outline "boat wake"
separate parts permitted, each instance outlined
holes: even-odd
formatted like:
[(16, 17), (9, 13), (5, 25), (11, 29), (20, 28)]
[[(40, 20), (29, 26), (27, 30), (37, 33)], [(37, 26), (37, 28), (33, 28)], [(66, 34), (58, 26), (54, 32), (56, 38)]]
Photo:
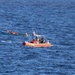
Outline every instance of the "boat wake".
[(13, 44), (11, 43), (16, 44), (21, 44), (23, 42), (19, 41), (21, 42), (17, 41), (17, 42), (9, 40), (1, 40), (0, 42), (2, 43), (6, 43)]
[(12, 43), (12, 41), (10, 40), (5, 41), (7, 40), (1, 40), (2, 43)]

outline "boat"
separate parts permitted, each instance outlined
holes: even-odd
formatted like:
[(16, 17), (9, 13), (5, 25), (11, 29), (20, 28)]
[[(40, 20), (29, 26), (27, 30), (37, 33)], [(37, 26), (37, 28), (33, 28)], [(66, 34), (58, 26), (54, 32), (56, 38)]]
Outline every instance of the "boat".
[(23, 42), (24, 47), (25, 46), (36, 47), (50, 47), (52, 45), (48, 42), (42, 43), (37, 43), (39, 44), (35, 43), (25, 42), (27, 41)]
[[(44, 41), (44, 39), (42, 35), (39, 35), (35, 34), (35, 33), (34, 31), (33, 36), (36, 36), (36, 39), (33, 39), (29, 42), (26, 41), (22, 43), (24, 46), (37, 47), (50, 47), (51, 45), (52, 44), (48, 42), (50, 41), (45, 42), (47, 41)], [(41, 37), (41, 38), (40, 39), (40, 37)]]

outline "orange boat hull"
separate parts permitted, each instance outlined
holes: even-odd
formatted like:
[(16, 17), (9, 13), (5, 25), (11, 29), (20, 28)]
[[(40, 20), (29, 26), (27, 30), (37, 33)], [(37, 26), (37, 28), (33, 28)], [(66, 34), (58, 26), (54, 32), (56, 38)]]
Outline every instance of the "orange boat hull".
[(36, 47), (50, 47), (52, 45), (49, 43), (43, 43), (35, 44), (35, 43), (23, 42), (23, 45), (27, 46)]

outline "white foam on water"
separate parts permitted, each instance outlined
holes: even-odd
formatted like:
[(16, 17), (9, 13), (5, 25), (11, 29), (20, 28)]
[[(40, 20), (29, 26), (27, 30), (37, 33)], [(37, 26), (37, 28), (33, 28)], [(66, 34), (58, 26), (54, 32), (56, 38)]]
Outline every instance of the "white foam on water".
[(10, 44), (12, 43), (17, 44), (15, 43), (21, 44), (23, 42), (19, 41), (15, 42), (16, 41), (6, 40), (1, 40), (1, 43), (10, 43)]
[(1, 42), (7, 42), (5, 40), (1, 40)]
[(5, 41), (7, 40), (1, 40), (2, 43), (12, 43), (12, 41), (10, 40)]
[(10, 40), (6, 42), (11, 43), (13, 42)]

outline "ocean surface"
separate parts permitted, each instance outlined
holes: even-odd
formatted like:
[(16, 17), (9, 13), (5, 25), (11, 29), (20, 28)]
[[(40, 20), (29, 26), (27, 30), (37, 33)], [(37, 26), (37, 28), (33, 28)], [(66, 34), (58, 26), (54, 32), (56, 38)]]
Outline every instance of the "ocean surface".
[[(0, 0), (0, 75), (75, 75), (75, 0)], [(53, 46), (46, 48), (39, 48), (27, 47), (22, 45), (22, 42), (27, 41), (29, 41), (31, 38), (33, 30), (34, 32), (35, 30), (37, 34), (39, 34), (44, 35), (46, 39), (50, 41), (50, 42)], [(19, 35), (13, 35), (6, 32), (7, 28), (9, 31), (13, 31), (19, 33)], [(24, 34), (28, 32), (29, 36), (25, 36)]]

